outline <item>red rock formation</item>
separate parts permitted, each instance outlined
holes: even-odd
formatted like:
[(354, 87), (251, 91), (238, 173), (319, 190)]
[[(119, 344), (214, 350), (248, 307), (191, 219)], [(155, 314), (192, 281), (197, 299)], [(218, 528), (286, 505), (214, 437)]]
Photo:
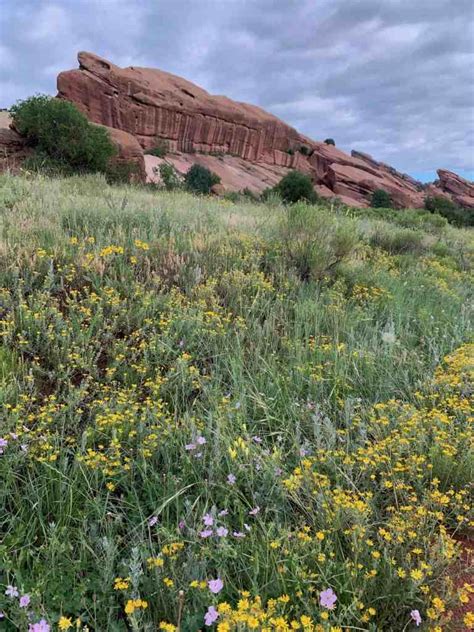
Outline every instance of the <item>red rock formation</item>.
[(233, 101), (223, 96), (213, 96), (197, 86), (181, 78), (163, 71), (134, 67), (122, 69), (107, 61), (89, 53), (78, 53), (80, 69), (60, 73), (58, 77), (58, 96), (73, 102), (94, 122), (124, 130), (136, 137), (144, 149), (155, 146), (158, 138), (167, 139), (171, 151), (189, 152), (194, 151), (220, 152), (234, 154), (250, 161), (259, 161), (291, 167), (295, 159), (286, 152), (291, 148), (300, 146), (306, 139), (276, 117), (255, 106)]
[(27, 147), (25, 139), (19, 135), (16, 131), (10, 128), (11, 120), (8, 112), (0, 112), (0, 172), (9, 170), (10, 171), (16, 172), (25, 158), (31, 154), (31, 149)]
[(454, 173), (440, 168), (437, 172), (440, 180), (435, 185), (443, 194), (449, 194), (456, 203), (465, 208), (474, 208), (474, 183), (470, 182)]
[[(225, 97), (211, 95), (201, 88), (181, 78), (160, 70), (132, 67), (123, 69), (91, 53), (78, 53), (79, 69), (62, 72), (58, 77), (58, 97), (71, 101), (94, 123), (106, 126), (118, 150), (117, 163), (135, 163), (138, 179), (156, 181), (159, 177), (156, 169), (163, 160), (150, 155), (144, 155), (144, 151), (166, 140), (169, 150), (165, 160), (183, 174), (196, 162), (218, 173), (225, 189), (240, 190), (247, 187), (256, 193), (275, 185), (290, 169), (297, 169), (311, 176), (318, 194), (325, 198), (338, 197), (348, 205), (368, 207), (373, 190), (382, 189), (390, 193), (396, 207), (422, 207), (426, 195), (443, 195), (466, 207), (474, 207), (474, 185), (450, 172), (439, 170), (439, 182), (427, 186), (364, 153), (353, 151), (350, 156), (334, 146), (309, 139), (273, 115), (256, 106), (233, 101)], [(21, 140), (12, 130), (0, 129), (0, 149), (5, 156), (20, 151)]]
[[(154, 147), (159, 141), (166, 140), (170, 151), (166, 158), (182, 173), (197, 161), (220, 174), (223, 186), (234, 191), (247, 187), (257, 192), (275, 183), (290, 169), (297, 169), (310, 175), (319, 194), (325, 197), (338, 196), (344, 203), (368, 207), (373, 190), (382, 189), (390, 193), (396, 207), (423, 207), (425, 194), (421, 183), (364, 153), (353, 151), (351, 157), (334, 146), (308, 139), (273, 115), (256, 106), (233, 101), (225, 97), (211, 95), (201, 88), (179, 77), (163, 71), (137, 67), (121, 68), (91, 53), (82, 52), (78, 55), (79, 69), (63, 72), (58, 77), (58, 97), (74, 102), (93, 122), (131, 134), (144, 150)], [(442, 189), (457, 199), (470, 203), (471, 194), (465, 185), (446, 178)], [(133, 147), (129, 137), (120, 139), (116, 133), (114, 139), (120, 148), (122, 141), (127, 146), (119, 150), (124, 161), (129, 154), (143, 172), (138, 144)], [(152, 169), (159, 164), (153, 157), (145, 156), (147, 180), (157, 179)], [(218, 157), (203, 154), (223, 154)]]
[(146, 171), (143, 151), (137, 139), (132, 135), (122, 130), (115, 128), (106, 127), (110, 137), (116, 148), (118, 153), (113, 160), (117, 165), (126, 164), (132, 164), (131, 180), (144, 181), (146, 178)]

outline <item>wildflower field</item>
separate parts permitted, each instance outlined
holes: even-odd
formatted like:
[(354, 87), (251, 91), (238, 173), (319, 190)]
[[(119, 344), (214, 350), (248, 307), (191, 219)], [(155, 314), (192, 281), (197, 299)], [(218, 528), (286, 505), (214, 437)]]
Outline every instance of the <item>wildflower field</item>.
[(61, 630), (101, 632), (295, 630), (321, 632), (430, 630), (434, 632), (473, 629), (472, 588), (466, 563), (459, 563), (460, 542), (472, 542), (472, 386), (474, 349), (471, 339), (473, 230), (452, 228), (441, 218), (423, 211), (377, 212), (313, 206), (242, 203), (127, 187), (109, 187), (101, 177), (54, 179), (0, 176), (0, 630), (42, 632)]

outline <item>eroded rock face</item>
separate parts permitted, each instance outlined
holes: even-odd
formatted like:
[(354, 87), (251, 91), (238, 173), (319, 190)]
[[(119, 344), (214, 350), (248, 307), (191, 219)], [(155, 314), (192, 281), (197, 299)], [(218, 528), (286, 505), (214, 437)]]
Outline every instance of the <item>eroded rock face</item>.
[(117, 165), (126, 164), (132, 164), (131, 180), (142, 182), (146, 180), (146, 171), (143, 151), (137, 139), (132, 135), (122, 130), (105, 126), (113, 143), (117, 150), (117, 155), (112, 159)]
[[(320, 193), (327, 197), (331, 194), (358, 205), (369, 205), (371, 193), (379, 187), (389, 191), (397, 206), (422, 206), (423, 198), (416, 184), (401, 174), (363, 154), (350, 156), (333, 146), (307, 138), (276, 117), (255, 106), (212, 95), (184, 79), (159, 70), (133, 67), (123, 69), (91, 53), (79, 53), (79, 69), (61, 73), (58, 78), (58, 96), (73, 102), (95, 123), (122, 130), (134, 136), (144, 150), (156, 146), (158, 139), (167, 141), (170, 153), (166, 160), (176, 164), (179, 172), (181, 164), (208, 163), (221, 177), (224, 186), (232, 190), (247, 187), (257, 192), (272, 184), (291, 169), (297, 169), (311, 176)], [(195, 152), (221, 154), (226, 158), (220, 164), (213, 158), (193, 158)], [(254, 164), (253, 173), (242, 161)], [(231, 156), (241, 161), (231, 161)], [(153, 178), (148, 169), (148, 179)]]
[[(238, 191), (247, 188), (257, 193), (276, 184), (289, 170), (297, 169), (310, 175), (319, 195), (326, 198), (337, 197), (352, 206), (369, 206), (372, 193), (378, 188), (389, 192), (396, 207), (423, 207), (425, 195), (433, 195), (433, 189), (465, 206), (474, 206), (473, 185), (449, 172), (440, 171), (440, 181), (428, 187), (364, 153), (354, 151), (349, 155), (334, 146), (309, 139), (273, 115), (255, 106), (234, 101), (223, 96), (215, 96), (186, 80), (163, 71), (137, 67), (121, 68), (91, 53), (82, 52), (78, 55), (79, 69), (61, 72), (58, 78), (58, 97), (71, 101), (93, 122), (107, 127), (118, 150), (117, 163), (133, 162), (138, 179), (145, 181), (156, 181), (159, 177), (156, 170), (162, 160), (143, 152), (166, 140), (168, 151), (165, 160), (183, 174), (195, 163), (202, 164), (218, 174), (225, 189)], [(15, 140), (7, 135), (7, 143)]]
[(11, 123), (11, 119), (7, 112), (0, 112), (0, 171), (8, 171), (16, 172), (25, 158), (31, 154), (31, 150), (27, 145), (25, 139), (10, 127)]
[(91, 121), (123, 130), (135, 136), (144, 149), (155, 146), (158, 138), (167, 140), (171, 151), (187, 152), (196, 151), (219, 152), (236, 155), (250, 161), (259, 161), (291, 167), (294, 159), (286, 151), (305, 143), (306, 139), (276, 117), (255, 106), (234, 101), (222, 96), (214, 96), (186, 80), (163, 71), (139, 67), (121, 68), (93, 54), (83, 52), (78, 55), (80, 69), (60, 73), (58, 77), (58, 96), (74, 102), (88, 117)]
[(474, 208), (474, 183), (470, 182), (454, 173), (440, 168), (437, 172), (440, 180), (435, 185), (445, 194), (449, 194), (456, 203), (465, 208)]

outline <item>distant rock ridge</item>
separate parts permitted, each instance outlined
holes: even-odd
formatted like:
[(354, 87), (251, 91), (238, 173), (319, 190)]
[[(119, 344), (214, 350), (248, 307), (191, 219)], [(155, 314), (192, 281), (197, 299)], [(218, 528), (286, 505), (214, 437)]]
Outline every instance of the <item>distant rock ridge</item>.
[[(318, 195), (328, 198), (337, 197), (351, 206), (369, 206), (372, 192), (381, 188), (390, 194), (396, 207), (423, 207), (426, 195), (443, 195), (466, 207), (474, 206), (473, 184), (446, 170), (439, 170), (439, 181), (430, 185), (425, 185), (362, 152), (354, 151), (349, 155), (334, 146), (308, 138), (275, 116), (256, 106), (231, 100), (224, 96), (214, 96), (189, 81), (161, 70), (137, 67), (121, 68), (93, 53), (79, 52), (79, 68), (59, 73), (57, 83), (58, 97), (72, 102), (93, 122), (109, 128), (113, 141), (119, 149), (119, 161), (136, 163), (141, 180), (157, 180), (157, 167), (164, 161), (173, 165), (180, 173), (184, 173), (195, 163), (203, 164), (221, 176), (223, 190), (240, 190), (247, 188), (257, 193), (270, 186), (274, 186), (289, 170), (297, 169), (311, 176)], [(143, 153), (165, 140), (169, 151), (164, 159)], [(10, 146), (14, 139), (7, 137)]]

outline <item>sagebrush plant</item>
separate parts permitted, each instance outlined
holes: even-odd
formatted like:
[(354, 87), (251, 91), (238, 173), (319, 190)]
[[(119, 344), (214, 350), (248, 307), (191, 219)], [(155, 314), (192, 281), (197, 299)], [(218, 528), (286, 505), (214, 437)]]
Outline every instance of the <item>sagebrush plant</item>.
[(401, 229), (390, 220), (309, 205), (241, 204), (178, 192), (154, 192), (130, 186), (109, 187), (103, 177), (22, 178), (0, 175), (0, 399), (2, 406), (0, 441), (0, 606), (2, 630), (187, 631), (302, 630), (308, 632), (431, 630), (435, 632), (469, 628), (471, 614), (458, 621), (451, 612), (470, 598), (471, 586), (455, 589), (459, 540), (473, 527), (468, 499), (472, 474), (472, 264), (473, 244), (471, 231), (412, 220), (422, 235), (423, 249), (387, 248), (372, 239), (375, 232)]
[(176, 190), (182, 187), (182, 181), (173, 165), (163, 162), (159, 167), (159, 173), (163, 186), (167, 191), (171, 191)]
[(274, 191), (279, 194), (282, 200), (286, 203), (295, 203), (302, 200), (313, 203), (317, 201), (317, 195), (315, 191), (310, 177), (306, 174), (296, 171), (291, 171), (287, 174), (286, 174), (274, 188)]
[(105, 128), (90, 123), (85, 115), (79, 111), (75, 105), (67, 101), (45, 95), (36, 95), (11, 106), (10, 113), (15, 127), (20, 134), (25, 136), (30, 145), (34, 147), (38, 155), (34, 161), (30, 158), (30, 164), (38, 168), (42, 167), (57, 172), (62, 168), (69, 173), (73, 171), (86, 172), (105, 172), (116, 150)]
[(382, 189), (377, 189), (372, 193), (371, 200), (371, 206), (374, 208), (383, 208), (387, 209), (392, 208), (393, 204), (392, 199), (389, 193)]
[(202, 165), (196, 163), (192, 165), (186, 174), (184, 180), (186, 188), (191, 192), (197, 194), (209, 194), (213, 186), (222, 182), (219, 176)]

